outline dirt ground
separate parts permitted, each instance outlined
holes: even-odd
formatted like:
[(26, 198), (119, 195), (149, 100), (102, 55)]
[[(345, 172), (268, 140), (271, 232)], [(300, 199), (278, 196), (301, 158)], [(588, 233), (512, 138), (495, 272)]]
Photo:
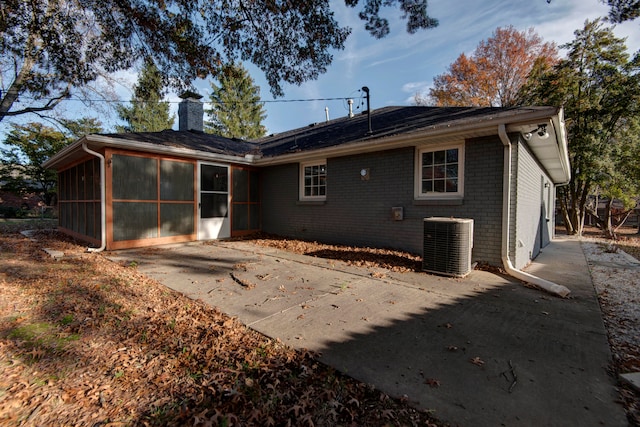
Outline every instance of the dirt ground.
[[(444, 425), (430, 416), (317, 362), (312, 354), (298, 352), (245, 327), (234, 319), (198, 301), (190, 300), (139, 274), (135, 265), (122, 266), (108, 261), (99, 254), (86, 254), (83, 245), (55, 232), (43, 230), (35, 233), (36, 243), (17, 233), (24, 225), (0, 222), (0, 425), (89, 425), (112, 426), (137, 425), (314, 425), (427, 426)], [(262, 236), (255, 243), (309, 255), (339, 259), (350, 264), (376, 269), (381, 267), (399, 272), (420, 269), (420, 257), (396, 251), (326, 245)], [(628, 388), (621, 388), (621, 400), (625, 403), (631, 424), (638, 422), (639, 395)], [(624, 232), (616, 245), (637, 258), (640, 254), (640, 237)], [(40, 249), (44, 246), (65, 252), (65, 259), (54, 261)], [(615, 373), (624, 372), (616, 353), (629, 350), (612, 345)], [(616, 301), (601, 301), (606, 317), (607, 305)], [(615, 319), (611, 318), (606, 327), (615, 328)], [(596, 236), (597, 230), (587, 230), (587, 235)]]

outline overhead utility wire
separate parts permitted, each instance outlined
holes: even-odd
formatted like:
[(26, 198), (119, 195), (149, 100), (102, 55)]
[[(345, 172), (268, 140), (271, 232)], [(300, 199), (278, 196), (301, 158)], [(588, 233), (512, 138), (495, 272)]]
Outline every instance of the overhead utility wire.
[[(337, 100), (344, 101), (349, 99), (349, 97), (333, 97), (329, 98), (319, 98), (297, 99), (268, 100), (254, 101), (260, 103), (282, 103), (303, 102), (326, 101), (335, 101)], [(148, 100), (118, 100), (96, 99), (65, 98), (65, 101), (88, 102), (122, 103), (138, 103), (151, 102)], [(160, 102), (172, 104), (178, 104), (183, 101), (175, 101), (161, 100)], [(37, 98), (26, 96), (21, 96), (21, 98), (26, 99), (35, 100), (41, 98)], [(210, 101), (202, 101), (203, 103), (207, 104), (214, 103)], [(247, 103), (252, 103), (254, 102), (247, 101)], [(233, 103), (238, 103), (234, 101)]]

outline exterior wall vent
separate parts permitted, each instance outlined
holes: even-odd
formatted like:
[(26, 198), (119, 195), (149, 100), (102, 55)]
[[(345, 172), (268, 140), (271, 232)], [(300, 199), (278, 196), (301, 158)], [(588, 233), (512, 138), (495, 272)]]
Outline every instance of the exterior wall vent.
[(466, 276), (472, 270), (471, 257), (473, 245), (473, 219), (432, 217), (424, 219), (424, 232), (423, 271), (451, 276), (460, 277)]

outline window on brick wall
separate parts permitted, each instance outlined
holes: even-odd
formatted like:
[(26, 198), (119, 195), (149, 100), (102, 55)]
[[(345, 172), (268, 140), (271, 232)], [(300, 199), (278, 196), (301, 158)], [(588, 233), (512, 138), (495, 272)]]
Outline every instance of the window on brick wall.
[(303, 163), (300, 166), (300, 200), (326, 200), (327, 184), (327, 169), (325, 160), (315, 162)]
[(464, 145), (461, 143), (444, 146), (421, 148), (417, 150), (416, 169), (415, 180), (415, 195), (417, 199), (443, 199), (460, 198), (463, 196), (464, 166)]

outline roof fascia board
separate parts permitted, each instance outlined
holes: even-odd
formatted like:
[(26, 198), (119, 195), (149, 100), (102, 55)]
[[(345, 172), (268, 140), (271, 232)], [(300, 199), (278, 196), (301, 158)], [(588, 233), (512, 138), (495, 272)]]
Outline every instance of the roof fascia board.
[(148, 143), (126, 140), (128, 141), (122, 141), (118, 139), (100, 135), (89, 135), (87, 138), (89, 142), (101, 143), (101, 145), (114, 148), (143, 151), (151, 153), (172, 155), (176, 156), (192, 158), (200, 160), (213, 160), (250, 165), (252, 162), (244, 157), (213, 153), (208, 153), (201, 151), (175, 147), (171, 147)]
[(568, 150), (568, 144), (565, 124), (564, 119), (564, 108), (556, 108), (555, 114), (536, 118), (537, 119), (510, 123), (506, 128), (508, 132), (520, 132), (520, 127), (529, 125), (534, 127), (542, 119), (549, 121), (553, 130), (552, 136), (555, 138), (557, 161), (557, 165), (562, 169), (562, 173), (553, 173), (553, 180), (555, 185), (565, 185), (571, 180), (571, 171)]
[(533, 122), (554, 117), (558, 114), (559, 110), (553, 106), (545, 109), (536, 109), (515, 115), (491, 117), (485, 119), (464, 124), (448, 123), (437, 125), (407, 134), (400, 134), (387, 137), (383, 136), (378, 139), (367, 139), (360, 142), (326, 148), (257, 159), (253, 162), (257, 166), (275, 165), (296, 162), (310, 158), (323, 157), (333, 157), (371, 152), (418, 145), (427, 144), (432, 140), (440, 139), (446, 137), (453, 139), (469, 136), (477, 136), (497, 134), (497, 128), (499, 124), (511, 125), (517, 123), (521, 124), (529, 122)]
[(238, 164), (251, 165), (253, 161), (244, 157), (213, 153), (208, 153), (201, 151), (174, 147), (170, 147), (154, 144), (127, 140), (125, 141), (102, 135), (91, 134), (84, 137), (67, 147), (43, 164), (45, 168), (53, 167), (58, 164), (62, 163), (65, 158), (76, 152), (83, 142), (87, 142), (92, 148), (100, 148), (105, 147), (139, 151), (157, 154), (165, 154), (174, 156), (191, 158), (199, 160), (214, 161), (219, 161)]
[(553, 117), (552, 120), (557, 138), (557, 144), (561, 163), (565, 177), (564, 182), (557, 184), (560, 185), (567, 185), (571, 179), (571, 171), (568, 147), (568, 143), (564, 118), (563, 110), (561, 109), (558, 114)]
[(45, 161), (42, 165), (42, 167), (47, 168), (53, 168), (57, 165), (62, 163), (67, 157), (82, 149), (82, 143), (87, 141), (87, 136), (83, 136), (83, 137), (77, 140), (57, 153), (52, 157)]
[[(42, 165), (47, 168), (54, 167), (76, 152), (84, 141), (95, 147), (107, 147), (178, 156), (209, 161), (220, 161), (239, 164), (261, 166), (283, 164), (301, 161), (309, 158), (342, 156), (426, 144), (445, 137), (453, 139), (465, 137), (497, 134), (497, 125), (515, 126), (544, 119), (553, 119), (556, 134), (560, 129), (561, 135), (556, 135), (559, 141), (566, 141), (566, 135), (562, 133), (564, 129), (561, 109), (554, 107), (533, 109), (513, 114), (489, 114), (481, 119), (465, 123), (451, 122), (435, 125), (410, 133), (370, 138), (357, 142), (320, 149), (280, 155), (272, 157), (249, 156), (245, 157), (203, 152), (194, 150), (133, 141), (125, 141), (102, 135), (93, 134), (85, 136), (64, 149)], [(559, 144), (562, 165), (568, 169), (568, 155), (561, 149), (565, 142)]]
[(467, 132), (452, 132), (433, 132), (427, 133), (421, 132), (408, 135), (397, 135), (375, 139), (369, 139), (356, 143), (314, 150), (310, 150), (297, 153), (287, 154), (272, 157), (262, 158), (255, 161), (256, 166), (262, 166), (283, 164), (295, 162), (311, 158), (321, 157), (325, 158), (332, 157), (337, 157), (406, 147), (411, 146), (428, 144), (430, 140), (439, 139), (445, 134), (453, 139), (462, 136)]

